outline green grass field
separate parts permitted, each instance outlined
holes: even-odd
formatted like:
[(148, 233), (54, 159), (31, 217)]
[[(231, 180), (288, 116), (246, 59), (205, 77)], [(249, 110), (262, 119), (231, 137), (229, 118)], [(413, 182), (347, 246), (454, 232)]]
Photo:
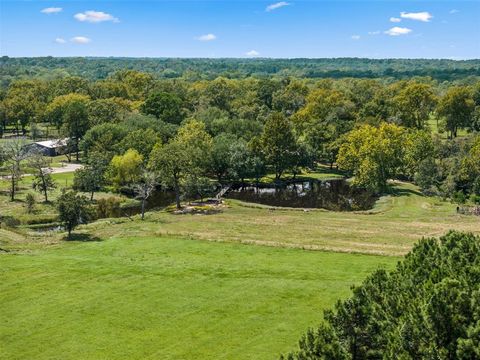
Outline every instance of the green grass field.
[(359, 282), (377, 267), (392, 268), (397, 258), (351, 254), (347, 254), (196, 241), (166, 237), (138, 237), (86, 242), (70, 242), (26, 253), (0, 255), (0, 296), (1, 302), (0, 340), (2, 344), (1, 359), (266, 359), (273, 359), (295, 347), (298, 339), (308, 328), (319, 323), (323, 309), (349, 294), (349, 285)]
[[(350, 286), (360, 282), (377, 267), (390, 268), (423, 236), (437, 236), (451, 229), (480, 233), (480, 224), (477, 217), (456, 214), (455, 205), (437, 198), (424, 196), (411, 184), (398, 182), (393, 185), (391, 194), (380, 198), (372, 210), (361, 212), (340, 212), (278, 208), (228, 201), (221, 213), (210, 215), (174, 215), (165, 211), (148, 212), (144, 222), (137, 217), (105, 219), (79, 227), (75, 232), (77, 241), (64, 241), (64, 232), (36, 233), (24, 227), (16, 230), (0, 229), (0, 329), (1, 359), (277, 359), (279, 354), (294, 349), (301, 334), (321, 321), (323, 309), (331, 307), (337, 299), (350, 295)], [(6, 195), (0, 195), (2, 212), (24, 217), (23, 200), (30, 180), (25, 178), (18, 201), (11, 203)], [(56, 174), (57, 182), (71, 181), (71, 174)], [(54, 218), (53, 204), (38, 204), (42, 212), (51, 211)]]
[(151, 236), (179, 236), (218, 242), (236, 242), (251, 244), (311, 249), (386, 255), (402, 255), (408, 252), (414, 243), (424, 236), (439, 236), (451, 229), (480, 233), (480, 223), (477, 217), (456, 214), (456, 205), (438, 198), (423, 196), (413, 185), (405, 183), (397, 183), (391, 195), (384, 196), (378, 200), (374, 209), (362, 212), (337, 212), (321, 210), (313, 210), (272, 208), (229, 200), (229, 207), (219, 214), (213, 215), (172, 215), (166, 212), (152, 212), (147, 214), (146, 221), (123, 219), (102, 220), (83, 227), (82, 232), (93, 234), (101, 238)]

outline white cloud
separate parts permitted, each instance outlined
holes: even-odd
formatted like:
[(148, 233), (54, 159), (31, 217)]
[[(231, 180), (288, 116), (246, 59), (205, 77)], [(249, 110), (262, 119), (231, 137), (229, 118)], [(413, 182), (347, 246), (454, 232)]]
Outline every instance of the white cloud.
[(392, 27), (392, 28), (386, 31), (385, 30), (385, 34), (392, 36), (397, 36), (409, 34), (412, 30), (408, 28), (398, 27)]
[(55, 39), (55, 42), (61, 44), (67, 43), (66, 42), (66, 40), (62, 38), (59, 37)]
[(403, 18), (407, 19), (420, 21), (425, 22), (429, 22), (433, 16), (428, 12), (421, 12), (413, 13), (401, 12), (400, 17)]
[(283, 7), (290, 5), (290, 3), (284, 1), (280, 1), (282, 2), (279, 2), (269, 5), (266, 7), (266, 11), (269, 12), (280, 8)]
[(77, 36), (70, 39), (70, 41), (74, 43), (81, 44), (86, 44), (91, 42), (91, 39), (88, 38), (83, 36)]
[(392, 22), (396, 23), (401, 22), (401, 19), (396, 17), (390, 17), (389, 21)]
[(118, 22), (119, 22), (119, 19), (110, 14), (101, 11), (97, 11), (89, 10), (90, 11), (86, 11), (83, 13), (78, 13), (74, 15), (74, 18), (82, 22), (98, 23), (107, 21)]
[(353, 35), (352, 34), (351, 39), (355, 40), (359, 40), (361, 38), (360, 35)]
[(451, 14), (455, 14), (460, 12), (460, 11), (456, 9), (453, 9), (448, 12)]
[(198, 37), (196, 37), (197, 40), (202, 41), (212, 41), (216, 39), (217, 38), (215, 34), (210, 33), (208, 34), (202, 35)]
[(41, 13), (48, 14), (54, 14), (58, 13), (62, 11), (62, 8), (58, 7), (48, 7), (50, 8), (45, 8), (41, 10)]
[(246, 55), (250, 57), (256, 57), (260, 55), (261, 54), (257, 51), (255, 50), (251, 50), (247, 52), (246, 51)]
[(367, 35), (378, 35), (382, 32), (378, 31), (371, 31), (367, 33), (369, 34)]

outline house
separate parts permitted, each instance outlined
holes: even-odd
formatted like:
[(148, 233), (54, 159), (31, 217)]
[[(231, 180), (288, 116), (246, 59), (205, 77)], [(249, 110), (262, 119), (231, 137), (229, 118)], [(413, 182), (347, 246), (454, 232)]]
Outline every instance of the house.
[(43, 141), (39, 141), (28, 145), (28, 151), (37, 151), (42, 153), (47, 156), (55, 156), (59, 155), (64, 154), (66, 149), (68, 138), (62, 139), (55, 139)]

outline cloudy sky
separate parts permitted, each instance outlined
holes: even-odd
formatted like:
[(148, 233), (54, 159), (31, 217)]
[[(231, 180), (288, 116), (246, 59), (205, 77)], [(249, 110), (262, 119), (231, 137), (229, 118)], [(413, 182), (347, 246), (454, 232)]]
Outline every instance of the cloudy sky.
[(169, 1), (160, 0), (138, 1), (123, 0), (111, 1), (90, 1), (72, 0), (54, 1), (32, 0), (0, 0), (0, 54), (11, 56), (101, 56), (164, 57), (337, 57), (408, 58), (450, 58), (457, 59), (480, 58), (480, 0), (468, 1), (422, 1), (418, 0), (334, 1), (263, 1), (259, 0)]

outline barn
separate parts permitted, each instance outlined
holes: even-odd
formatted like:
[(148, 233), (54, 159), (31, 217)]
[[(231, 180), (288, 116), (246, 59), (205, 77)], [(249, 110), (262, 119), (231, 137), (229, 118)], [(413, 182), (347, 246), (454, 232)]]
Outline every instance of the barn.
[(67, 144), (68, 138), (63, 139), (55, 139), (35, 142), (29, 145), (28, 148), (31, 151), (38, 151), (42, 153), (47, 156), (55, 156), (63, 154)]

